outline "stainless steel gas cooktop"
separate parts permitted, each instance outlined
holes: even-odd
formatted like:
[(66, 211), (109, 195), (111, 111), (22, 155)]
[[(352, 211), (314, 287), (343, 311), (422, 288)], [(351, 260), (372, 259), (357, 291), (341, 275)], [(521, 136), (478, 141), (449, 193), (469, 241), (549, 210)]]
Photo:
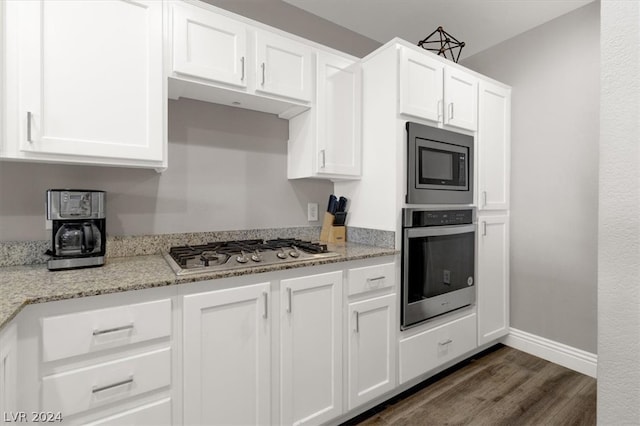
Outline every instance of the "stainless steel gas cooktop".
[(177, 275), (193, 274), (206, 272), (223, 271), (234, 269), (256, 267), (260, 266), (334, 257), (340, 254), (327, 251), (327, 245), (295, 239), (277, 239), (269, 240), (255, 239), (253, 240), (246, 240), (215, 242), (199, 245), (188, 245), (172, 247), (165, 255), (167, 261)]

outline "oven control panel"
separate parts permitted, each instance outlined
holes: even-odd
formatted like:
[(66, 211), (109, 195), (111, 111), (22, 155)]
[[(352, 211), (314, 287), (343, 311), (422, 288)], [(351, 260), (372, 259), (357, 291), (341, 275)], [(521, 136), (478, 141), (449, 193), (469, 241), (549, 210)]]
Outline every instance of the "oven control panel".
[(404, 226), (407, 227), (420, 227), (431, 226), (458, 225), (469, 224), (473, 223), (473, 209), (439, 210), (431, 210), (405, 209)]

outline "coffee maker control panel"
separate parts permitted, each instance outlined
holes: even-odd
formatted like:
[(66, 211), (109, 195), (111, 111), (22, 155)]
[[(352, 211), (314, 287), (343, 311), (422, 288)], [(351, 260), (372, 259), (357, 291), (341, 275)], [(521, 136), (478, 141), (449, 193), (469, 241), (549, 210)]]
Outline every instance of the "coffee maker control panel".
[(47, 220), (74, 219), (101, 219), (105, 218), (105, 194), (103, 191), (83, 190), (47, 190)]

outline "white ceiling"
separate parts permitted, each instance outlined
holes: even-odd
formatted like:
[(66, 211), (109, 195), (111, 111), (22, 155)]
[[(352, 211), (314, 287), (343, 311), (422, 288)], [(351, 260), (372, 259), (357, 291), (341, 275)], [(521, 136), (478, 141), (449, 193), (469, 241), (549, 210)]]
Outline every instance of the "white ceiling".
[(589, 3), (594, 0), (282, 0), (288, 3), (384, 44), (396, 36), (416, 44), (430, 34), (439, 26), (458, 40), (466, 43), (460, 58), (468, 57), (508, 39)]

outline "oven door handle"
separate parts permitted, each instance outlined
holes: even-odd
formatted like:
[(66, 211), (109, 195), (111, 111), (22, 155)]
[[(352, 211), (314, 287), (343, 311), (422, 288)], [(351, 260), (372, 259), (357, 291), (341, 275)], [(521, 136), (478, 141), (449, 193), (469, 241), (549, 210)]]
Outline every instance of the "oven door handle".
[(452, 235), (468, 233), (476, 231), (476, 224), (467, 224), (469, 225), (445, 226), (421, 227), (413, 228), (405, 228), (405, 238), (414, 238), (434, 236)]

